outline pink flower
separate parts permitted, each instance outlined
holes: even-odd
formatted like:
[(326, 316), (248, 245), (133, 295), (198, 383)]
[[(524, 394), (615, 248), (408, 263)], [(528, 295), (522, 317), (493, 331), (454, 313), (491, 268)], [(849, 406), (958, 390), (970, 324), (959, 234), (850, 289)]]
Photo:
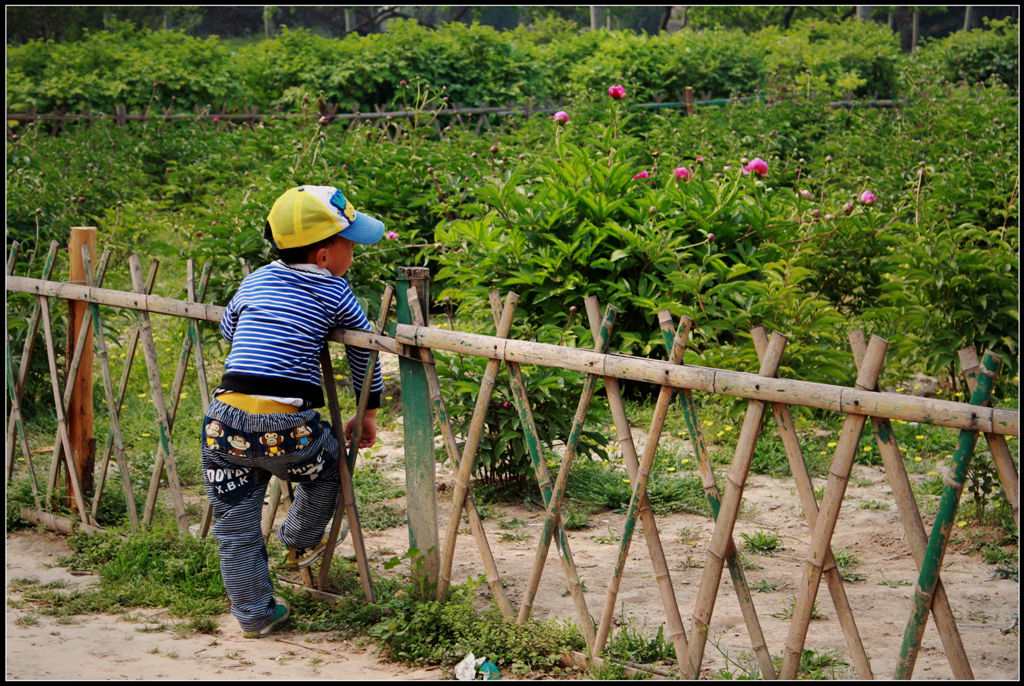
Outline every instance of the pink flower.
[(626, 93), (624, 87), (621, 85), (616, 85), (609, 87), (608, 92), (610, 97), (614, 99), (621, 99), (625, 97)]
[(760, 158), (755, 158), (744, 167), (743, 173), (746, 174), (753, 172), (761, 176), (767, 175), (768, 170), (768, 166), (766, 162)]
[(553, 115), (553, 119), (555, 123), (563, 125), (567, 123), (569, 119), (568, 114), (564, 111), (558, 111)]
[(835, 218), (835, 215), (830, 213), (824, 216), (825, 221), (829, 221)]
[(854, 206), (853, 203), (849, 202), (843, 207), (844, 212), (848, 213), (852, 212)]
[(212, 118), (213, 123), (214, 122), (219, 122), (220, 120), (220, 118), (216, 116)]
[(807, 200), (812, 200), (814, 197), (813, 193), (805, 189), (801, 189), (799, 193), (801, 197)]
[(506, 408), (511, 406), (511, 403), (508, 401), (504, 401), (502, 404), (502, 406)]
[(324, 115), (319, 118), (319, 122), (320, 124), (324, 124), (328, 123), (330, 120), (329, 116)]
[(397, 239), (400, 235), (396, 232), (392, 231), (388, 231), (386, 234), (386, 238), (391, 239)]
[(820, 216), (820, 210), (814, 208), (811, 212), (811, 216), (816, 218)]
[(692, 173), (685, 167), (679, 167), (674, 170), (674, 174), (677, 180), (681, 179), (690, 180), (692, 177)]
[(695, 162), (699, 164), (700, 163), (704, 160), (703, 156), (697, 156), (695, 160)]
[(647, 170), (643, 170), (634, 176), (632, 180), (643, 179), (645, 179), (649, 178), (649, 173)]
[(865, 190), (859, 197), (860, 201), (865, 204), (876, 204), (876, 197), (870, 190)]

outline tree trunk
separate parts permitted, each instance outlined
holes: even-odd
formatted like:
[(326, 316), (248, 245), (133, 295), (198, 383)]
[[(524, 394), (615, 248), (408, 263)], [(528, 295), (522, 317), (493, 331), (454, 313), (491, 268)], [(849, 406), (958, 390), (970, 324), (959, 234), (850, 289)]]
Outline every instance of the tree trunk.
[(590, 6), (590, 26), (591, 30), (596, 30), (604, 26), (604, 8), (600, 6)]
[(273, 22), (274, 8), (273, 6), (264, 6), (263, 15), (265, 38), (269, 39), (273, 38), (274, 32)]
[(856, 6), (856, 15), (859, 20), (864, 21), (871, 21), (871, 11), (873, 6)]
[(965, 8), (965, 14), (964, 19), (963, 30), (966, 31), (970, 30), (972, 21), (972, 6), (968, 5)]
[(915, 9), (912, 16), (911, 52), (915, 51), (917, 47), (919, 38), (920, 12)]

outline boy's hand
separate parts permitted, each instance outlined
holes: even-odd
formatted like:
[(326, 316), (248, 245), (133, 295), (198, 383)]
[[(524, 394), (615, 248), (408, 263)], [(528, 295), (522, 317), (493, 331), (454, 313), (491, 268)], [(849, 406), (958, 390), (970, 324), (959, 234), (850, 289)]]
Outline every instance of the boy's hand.
[[(376, 423), (375, 419), (376, 411), (370, 411), (368, 410), (364, 416), (362, 422), (359, 440), (358, 444), (358, 448), (368, 448), (373, 446), (376, 441)], [(351, 443), (354, 433), (357, 418), (353, 416), (346, 425), (344, 433), (347, 442)]]

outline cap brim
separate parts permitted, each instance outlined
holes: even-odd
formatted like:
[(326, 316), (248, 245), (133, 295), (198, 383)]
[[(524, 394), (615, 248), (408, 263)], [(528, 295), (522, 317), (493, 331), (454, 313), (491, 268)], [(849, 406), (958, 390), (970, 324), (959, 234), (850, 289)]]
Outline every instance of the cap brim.
[(384, 234), (385, 228), (384, 224), (380, 221), (356, 210), (354, 219), (349, 227), (338, 233), (343, 237), (358, 243), (367, 244), (371, 244), (380, 240)]

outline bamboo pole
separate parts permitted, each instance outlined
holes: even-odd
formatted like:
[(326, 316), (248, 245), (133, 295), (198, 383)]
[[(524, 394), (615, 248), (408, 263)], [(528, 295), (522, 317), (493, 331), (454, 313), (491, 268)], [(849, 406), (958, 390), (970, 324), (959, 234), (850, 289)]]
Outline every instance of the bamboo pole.
[[(443, 599), (447, 594), (450, 586), (452, 565), (462, 508), (466, 495), (477, 451), (483, 432), (487, 408), (490, 402), (500, 363), (498, 359), (488, 359), (480, 384), (480, 388), (457, 473), (454, 493), (443, 545), (443, 552), (437, 589), (437, 599)], [(507, 338), (518, 297), (515, 293), (510, 292), (506, 297), (505, 308), (496, 334), (498, 338)]]
[[(688, 644), (663, 547), (646, 491), (641, 499), (639, 514), (654, 570), (655, 579), (666, 615), (669, 641), (673, 644), (679, 667), (682, 671)], [(639, 463), (618, 381), (615, 377), (604, 377), (605, 390), (616, 430), (619, 444), (631, 481), (636, 482)], [(595, 338), (599, 335), (600, 317), (599, 303), (596, 297), (590, 296), (584, 300), (591, 331)]]
[[(479, 513), (475, 505), (471, 490), (467, 490), (465, 501), (466, 515), (484, 565), (488, 585), (498, 609), (505, 618), (514, 617), (514, 610), (505, 593), (497, 565), (487, 539)], [(460, 457), (457, 442), (443, 400), (434, 357), (430, 349), (423, 349), (418, 352), (424, 368), (432, 409), (443, 438), (444, 445), (453, 466), (458, 471), (460, 464)], [(407, 289), (409, 309), (416, 324), (422, 325), (424, 321), (423, 309), (414, 285)]]
[[(11, 349), (9, 331), (5, 329), (5, 371), (8, 396), (11, 407), (8, 426), (14, 424), (29, 473), (29, 481), (34, 503), (37, 509), (41, 507), (41, 502), (38, 485), (20, 404), (20, 399), (16, 391), (15, 378), (10, 353)], [(8, 442), (6, 446), (6, 483), (10, 482), (13, 477), (14, 465), (14, 435), (8, 435)], [(16, 240), (12, 245), (6, 266), (6, 276), (10, 276), (13, 272), (20, 245)]]
[(261, 530), (263, 534), (264, 541), (264, 545), (268, 544), (273, 527), (273, 523), (276, 517), (282, 495), (281, 481), (278, 477), (272, 476), (270, 482), (270, 494), (268, 500), (268, 507), (264, 512), (261, 524)]
[[(344, 455), (339, 455), (338, 467), (341, 484), (339, 496), (339, 511), (343, 504), (348, 518), (357, 567), (365, 598), (368, 603), (375, 603), (375, 596), (372, 578), (359, 519), (351, 474), (347, 460)], [(320, 353), (321, 367), (334, 431), (340, 448), (345, 447), (344, 427), (340, 412), (329, 349), (325, 343)], [(332, 531), (332, 535), (328, 540), (329, 553), (333, 556), (336, 532)], [(319, 580), (321, 591), (326, 581), (326, 573), (322, 573)], [(335, 513), (335, 524), (340, 523), (340, 512)], [(364, 379), (364, 385), (368, 385), (372, 379), (372, 375), (370, 379)]]
[[(95, 331), (94, 337), (98, 362), (107, 405), (109, 409), (109, 430), (113, 441), (117, 463), (120, 471), (125, 504), (131, 531), (137, 531), (139, 527), (139, 519), (133, 490), (131, 484), (131, 475), (125, 455), (123, 439), (118, 414), (116, 410), (113, 385), (106, 342), (103, 334), (102, 323), (98, 305), (89, 303), (89, 312), (87, 319), (91, 318)], [(88, 246), (83, 246), (82, 263), (87, 284), (93, 285), (93, 273)], [(102, 478), (93, 500), (92, 516), (95, 518), (98, 513), (99, 496), (106, 478)], [(99, 271), (101, 275), (96, 279), (101, 279), (105, 273), (110, 254), (110, 250), (104, 250), (101, 260)], [(106, 476), (107, 462), (103, 466), (102, 477)], [(88, 321), (84, 321), (83, 325), (88, 326)]]
[[(339, 460), (345, 459), (350, 480), (355, 467), (364, 416), (367, 408), (372, 381), (377, 359), (377, 351), (370, 351), (364, 373), (363, 382), (358, 399), (352, 439), (348, 447), (347, 455), (343, 454), (345, 443), (339, 441)], [(347, 535), (351, 527), (346, 524), (342, 530), (344, 507), (347, 498), (340, 497), (329, 535), (323, 561), (321, 565), (318, 586), (322, 589), (326, 587), (336, 545)], [(376, 330), (382, 332), (388, 315), (393, 294), (393, 287), (388, 283), (382, 298)], [(356, 505), (354, 485), (351, 494), (352, 504)], [(324, 383), (333, 384), (333, 376)], [(343, 477), (339, 468), (339, 480)], [(338, 422), (342, 419), (339, 411)], [(344, 480), (341, 487), (345, 488)]]
[[(887, 419), (872, 418), (872, 427), (888, 481), (896, 503), (907, 541), (919, 570), (922, 564), (927, 546), (927, 536), (892, 426)], [(974, 676), (943, 584), (940, 578), (936, 586), (932, 610), (934, 621), (955, 678), (973, 681)], [(854, 330), (849, 337), (855, 362), (859, 368), (862, 364), (867, 345), (863, 330)]]
[[(674, 390), (670, 387), (662, 386), (656, 404), (644, 452), (635, 471), (635, 477), (631, 476), (633, 484), (631, 496), (627, 509), (623, 533), (620, 539), (618, 555), (606, 593), (605, 603), (591, 652), (591, 656), (598, 656), (604, 649), (610, 629), (622, 576), (630, 548), (633, 530), (642, 504), (647, 502), (646, 486), (648, 477)], [(676, 364), (681, 362), (692, 324), (691, 320), (683, 318), (670, 347), (669, 361)]]
[[(211, 397), (206, 374), (205, 361), (203, 356), (199, 320), (191, 320), (186, 331), (186, 338), (191, 339), (191, 346), (195, 354), (195, 367), (203, 414), (207, 412)], [(196, 292), (194, 274), (194, 261), (190, 258), (187, 263), (187, 295), (190, 302), (201, 302), (205, 297), (205, 292), (212, 269), (210, 264), (205, 264), (201, 275), (198, 293)], [(213, 520), (212, 503), (207, 497), (203, 502), (198, 534), (201, 539), (206, 536)], [(180, 389), (174, 392), (175, 404), (174, 414), (176, 414), (177, 405), (180, 395)]]
[[(866, 419), (863, 415), (851, 415), (845, 419), (830, 469), (821, 507), (816, 520), (803, 572), (803, 579), (794, 609), (779, 678), (795, 679), (799, 665), (827, 551), (837, 522), (856, 451)], [(888, 342), (876, 336), (872, 336), (856, 381), (856, 387), (869, 391), (876, 387)]]
[[(911, 678), (922, 638), (942, 562), (977, 437), (977, 432), (964, 430), (959, 435), (958, 446), (952, 458), (949, 471), (944, 478), (943, 492), (915, 589), (912, 612), (904, 633), (903, 643), (894, 678), (901, 679)], [(971, 396), (971, 404), (981, 405), (988, 400), (1002, 359), (990, 352), (985, 352), (979, 372), (976, 387)]]
[[(506, 362), (513, 399), (524, 434), (524, 441), (531, 459), (543, 503), (546, 508), (550, 502), (552, 495), (552, 484), (540, 438), (536, 428), (522, 371), (517, 363)], [(561, 559), (566, 579), (567, 589), (573, 602), (578, 624), (588, 646), (592, 646), (594, 637), (593, 628), (594, 622), (587, 606), (582, 584), (562, 521), (558, 520), (554, 534), (554, 540)], [(495, 290), (489, 294), (492, 313), (496, 326), (499, 322), (501, 314), (500, 294)], [(572, 320), (573, 307), (570, 311), (568, 322)]]
[[(119, 382), (115, 405), (110, 408), (110, 412), (119, 414), (122, 409), (135, 353), (137, 348), (140, 333), (137, 321), (132, 327), (125, 356), (125, 360)], [(113, 434), (108, 434), (105, 446), (100, 474), (100, 483), (93, 500), (92, 510), (94, 517), (98, 512), (99, 506), (102, 499), (106, 473), (113, 448)], [(155, 280), (159, 265), (158, 260), (152, 260), (146, 282), (146, 293), (151, 292), (155, 284)]]
[[(529, 617), (543, 571), (554, 531), (560, 519), (560, 511), (569, 475), (599, 375), (592, 372), (586, 377), (565, 445), (565, 451), (545, 513), (545, 517), (527, 588), (518, 615), (518, 622), (523, 625)], [(595, 351), (602, 353), (608, 350), (613, 325), (617, 310), (614, 306), (608, 304), (594, 347)], [(586, 637), (591, 636), (592, 626), (585, 625), (580, 627)], [(592, 651), (593, 642), (588, 641), (588, 649)]]
[[(39, 328), (41, 313), (41, 301), (37, 299), (28, 325), (17, 376), (12, 387), (13, 391), (13, 397), (12, 402), (17, 403), (20, 409), (20, 401), (23, 396), (35, 340)], [(6, 448), (8, 464), (12, 464), (13, 456), (14, 434), (16, 422), (16, 417), (12, 414), (8, 419)], [(43, 268), (43, 278), (47, 279), (53, 270), (59, 245), (56, 241), (52, 241)], [(8, 276), (8, 281), (18, 277)]]
[[(755, 657), (764, 679), (776, 679), (776, 673), (753, 601), (752, 595), (741, 564), (734, 538), (730, 536), (726, 562)], [(697, 405), (689, 390), (683, 388), (681, 398), (684, 417), (694, 449), (705, 495), (713, 518), (718, 519), (721, 500), (710, 455), (704, 440), (699, 418)], [(672, 349), (672, 317), (668, 311), (662, 311), (659, 321), (665, 340), (666, 348)]]
[[(719, 514), (708, 549), (692, 620), (691, 637), (683, 678), (696, 678), (701, 666), (722, 570), (726, 559), (746, 480), (763, 420), (764, 403), (758, 400), (751, 400), (748, 404), (743, 424), (738, 438), (734, 456), (726, 482), (726, 490), (720, 506)], [(759, 375), (773, 376), (776, 372), (787, 339), (781, 334), (774, 331), (769, 344), (769, 352), (759, 369)]]
[[(38, 296), (42, 318), (44, 335), (51, 378), (51, 387), (56, 410), (58, 439), (63, 444), (64, 450), (63, 454), (71, 485), (72, 495), (82, 521), (87, 524), (94, 524), (90, 514), (85, 505), (84, 497), (78, 477), (64, 413), (61, 393), (59, 386), (55, 352), (53, 343), (48, 301), (42, 296)], [(47, 499), (52, 495), (48, 492)]]
[[(148, 312), (139, 311), (138, 316), (143, 352), (146, 364), (159, 435), (159, 446), (163, 451), (169, 485), (177, 522), (182, 531), (188, 531), (188, 521), (171, 438), (170, 419), (167, 411), (160, 379), (159, 365)], [(151, 522), (156, 502), (156, 488), (159, 484), (162, 470), (158, 459), (151, 477), (149, 495), (144, 512), (143, 522), (147, 527)], [(136, 293), (143, 297), (144, 285), (138, 256), (133, 254), (129, 259), (132, 280)]]
[[(19, 401), (15, 392), (14, 374), (9, 353), (5, 355), (5, 367), (9, 401), (11, 405), (11, 417), (15, 422), (18, 437), (29, 473), (29, 481), (34, 503), (37, 509), (41, 507), (39, 490), (30, 448), (28, 442)], [(6, 482), (10, 482), (13, 476), (14, 462), (13, 445), (14, 441), (10, 440), (8, 446), (7, 471)], [(5, 339), (8, 351), (10, 346), (9, 336), (5, 331)]]
[[(528, 341), (498, 340), (494, 337), (398, 323), (392, 338), (363, 331), (335, 329), (329, 333), (328, 340), (381, 350), (401, 356), (405, 345), (529, 364), (547, 366), (626, 379), (769, 402), (781, 402), (848, 414), (858, 414), (1015, 436), (1020, 436), (1019, 411), (1005, 408), (984, 408), (964, 403), (885, 392), (867, 392), (859, 389), (784, 378), (764, 378), (755, 374), (688, 365), (674, 368), (663, 361), (618, 354), (612, 355)], [(168, 315), (218, 322), (224, 307), (184, 302), (172, 299), (13, 276), (7, 280), (6, 290), (74, 299)]]
[[(813, 531), (818, 516), (818, 505), (814, 495), (813, 484), (804, 459), (789, 408), (786, 404), (772, 403), (778, 433), (786, 451), (789, 465), (809, 528)], [(861, 679), (873, 679), (870, 663), (862, 642), (831, 547), (826, 550), (823, 573), (855, 668)], [(768, 344), (768, 339), (762, 327), (756, 327), (752, 332), (752, 339), (759, 358), (763, 360)]]
[[(1009, 452), (1005, 437), (997, 434), (986, 433), (985, 436), (999, 475), (1000, 481), (1010, 506), (1014, 520), (1019, 530), (1019, 477), (1017, 468)], [(962, 370), (968, 381), (969, 391), (973, 393), (977, 385), (977, 375), (981, 367), (975, 349), (972, 347), (963, 349), (959, 353)]]

